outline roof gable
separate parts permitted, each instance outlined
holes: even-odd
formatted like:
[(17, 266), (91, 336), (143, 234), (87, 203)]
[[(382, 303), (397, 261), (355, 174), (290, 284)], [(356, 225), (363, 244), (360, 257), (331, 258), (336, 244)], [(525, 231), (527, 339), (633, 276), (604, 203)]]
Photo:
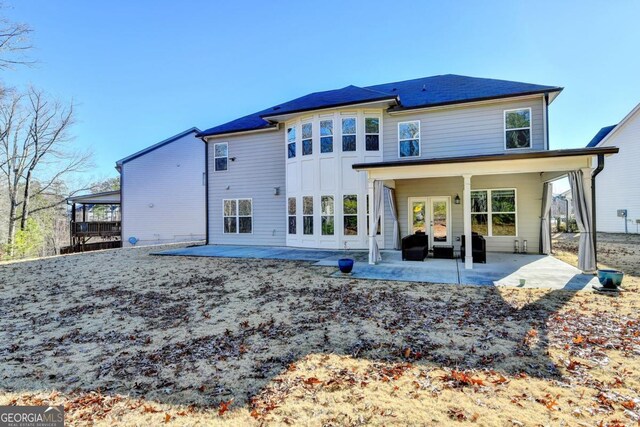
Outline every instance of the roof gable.
[(587, 147), (594, 147), (604, 143), (604, 142), (610, 138), (615, 134), (628, 122), (637, 114), (640, 113), (640, 104), (637, 104), (617, 125), (608, 126), (601, 129), (588, 144)]
[(587, 145), (587, 147), (596, 147), (614, 128), (618, 125), (612, 125), (601, 128)]
[(159, 148), (175, 141), (189, 134), (193, 133), (197, 134), (201, 131), (197, 127), (193, 127), (182, 132), (141, 150), (133, 154), (121, 159), (116, 162), (116, 168), (119, 168), (122, 164), (144, 155)]

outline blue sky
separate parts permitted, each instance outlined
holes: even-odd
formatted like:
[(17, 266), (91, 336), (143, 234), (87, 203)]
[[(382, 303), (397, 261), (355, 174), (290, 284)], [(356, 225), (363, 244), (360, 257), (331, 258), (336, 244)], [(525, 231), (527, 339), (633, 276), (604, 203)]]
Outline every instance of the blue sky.
[(550, 148), (583, 147), (600, 127), (618, 122), (640, 101), (640, 1), (511, 1), (505, 2), (445, 1), (283, 2), (141, 1), (7, 0), (5, 13), (12, 20), (28, 23), (34, 29), (32, 57), (40, 62), (36, 67), (0, 72), (4, 84), (15, 86), (34, 85), (77, 104), (76, 144), (94, 150), (96, 167), (88, 174), (97, 179), (116, 175), (113, 165), (118, 159), (193, 126), (204, 129), (314, 91), (338, 88), (351, 84), (367, 85), (448, 73), (564, 86), (565, 90), (550, 107)]

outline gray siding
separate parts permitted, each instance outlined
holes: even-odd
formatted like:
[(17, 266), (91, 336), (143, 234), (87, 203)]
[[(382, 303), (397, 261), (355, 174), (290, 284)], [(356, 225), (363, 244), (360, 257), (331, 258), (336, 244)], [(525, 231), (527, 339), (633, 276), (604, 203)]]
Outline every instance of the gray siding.
[[(472, 189), (483, 189), (516, 188), (518, 240), (528, 240), (528, 253), (539, 253), (540, 214), (543, 185), (538, 174), (514, 174), (505, 175), (475, 176), (471, 178)], [(408, 232), (408, 197), (450, 196), (452, 201), (451, 211), (452, 231), (452, 238), (455, 249), (459, 251), (460, 243), (459, 238), (463, 233), (463, 204), (456, 205), (452, 202), (457, 193), (463, 199), (463, 177), (457, 177), (444, 178), (396, 180), (396, 199), (400, 224), (401, 236), (406, 236)], [(503, 252), (512, 252), (515, 237), (495, 237), (485, 236), (488, 251)], [(386, 225), (386, 230), (392, 229), (392, 223), (389, 219)], [(385, 241), (386, 248), (391, 250), (390, 239)]]
[(454, 107), (392, 116), (386, 113), (383, 118), (384, 122), (383, 133), (384, 161), (398, 160), (398, 122), (421, 120), (421, 153), (420, 158), (431, 158), (504, 153), (504, 110), (530, 107), (532, 118), (532, 149), (509, 150), (507, 151), (520, 153), (528, 151), (537, 151), (546, 149), (544, 142), (543, 105), (542, 96), (531, 99), (501, 102), (474, 106)]
[[(209, 140), (209, 244), (235, 244), (284, 246), (286, 242), (285, 236), (286, 228), (285, 203), (286, 195), (286, 179), (284, 137), (284, 130), (273, 131), (228, 137), (222, 137)], [(223, 199), (233, 199), (236, 198), (253, 198), (253, 234), (223, 234)], [(228, 171), (214, 172), (214, 143), (228, 142), (228, 155), (237, 159), (228, 163)], [(280, 195), (274, 195), (274, 187), (280, 187)]]

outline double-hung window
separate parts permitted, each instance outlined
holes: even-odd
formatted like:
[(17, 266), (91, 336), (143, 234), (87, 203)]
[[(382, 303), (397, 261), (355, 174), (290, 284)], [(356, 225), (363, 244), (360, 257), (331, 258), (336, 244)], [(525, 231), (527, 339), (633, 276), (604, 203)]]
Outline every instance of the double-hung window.
[(295, 127), (291, 127), (287, 129), (287, 157), (290, 158), (295, 158), (296, 156), (296, 129)]
[(380, 122), (379, 118), (367, 117), (365, 120), (365, 151), (379, 151), (379, 142), (380, 126)]
[(321, 153), (333, 153), (333, 120), (320, 120), (320, 149)]
[(342, 118), (342, 151), (347, 152), (356, 151), (357, 144), (356, 143), (356, 139), (357, 123), (356, 118)]
[(252, 199), (223, 199), (223, 232), (226, 234), (230, 234), (239, 233), (248, 234), (252, 233)]
[(334, 196), (321, 196), (321, 235), (334, 235)]
[(409, 121), (407, 122), (402, 122), (398, 123), (399, 157), (416, 157), (420, 156), (420, 121)]
[(302, 196), (303, 210), (303, 234), (308, 235), (312, 235), (314, 234), (313, 230), (314, 226), (313, 221), (314, 217), (313, 216), (313, 196)]
[(493, 190), (475, 190), (471, 192), (472, 231), (485, 236), (517, 236), (517, 231), (516, 217), (517, 213), (516, 193), (515, 189), (495, 189)]
[(302, 155), (310, 155), (313, 153), (313, 149), (312, 128), (313, 128), (312, 123), (303, 123), (302, 126)]
[(344, 235), (358, 235), (358, 204), (357, 195), (343, 195), (343, 215)]
[(288, 197), (288, 234), (296, 234), (297, 230), (297, 218), (296, 214), (297, 208), (297, 202), (295, 197)]
[(504, 111), (505, 141), (505, 149), (516, 149), (531, 148), (531, 108), (523, 108), (525, 109), (508, 110)]
[(224, 142), (225, 143), (214, 143), (214, 171), (226, 171), (228, 167), (228, 143)]

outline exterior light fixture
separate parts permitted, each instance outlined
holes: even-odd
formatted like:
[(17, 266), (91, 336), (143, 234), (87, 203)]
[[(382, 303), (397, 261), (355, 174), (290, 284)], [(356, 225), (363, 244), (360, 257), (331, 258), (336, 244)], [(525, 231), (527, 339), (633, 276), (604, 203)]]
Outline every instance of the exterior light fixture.
[(234, 162), (236, 161), (236, 157), (230, 157), (230, 159), (233, 163)]
[(280, 187), (274, 187), (274, 195), (276, 196), (280, 195)]
[(457, 193), (454, 199), (454, 203), (457, 205), (459, 205), (461, 200), (458, 194)]

